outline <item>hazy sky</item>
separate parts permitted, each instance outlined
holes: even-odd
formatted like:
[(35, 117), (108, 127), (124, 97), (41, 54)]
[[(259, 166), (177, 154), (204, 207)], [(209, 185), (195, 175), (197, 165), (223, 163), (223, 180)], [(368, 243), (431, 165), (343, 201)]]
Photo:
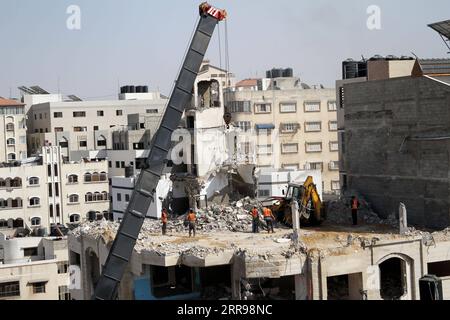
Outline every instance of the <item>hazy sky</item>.
[[(52, 92), (57, 92), (59, 78), (61, 92), (65, 94), (76, 94), (83, 98), (114, 98), (117, 94), (118, 84), (147, 84), (152, 89), (159, 88), (162, 93), (168, 94), (175, 78), (198, 15), (197, 7), (201, 0), (174, 0), (168, 1), (138, 0), (0, 0), (2, 16), (0, 20), (0, 38), (2, 42), (0, 52), (0, 96), (18, 95), (17, 85), (39, 85)], [(228, 24), (230, 67), (239, 79), (264, 75), (264, 71), (273, 67), (293, 67), (295, 73), (306, 83), (333, 86), (334, 80), (341, 77), (341, 62), (347, 58), (369, 57), (375, 54), (411, 55), (411, 51), (421, 57), (448, 57), (446, 48), (437, 34), (426, 26), (430, 23), (450, 19), (450, 0), (343, 0), (217, 0), (212, 4), (227, 10), (229, 14)], [(65, 27), (68, 16), (66, 10), (69, 5), (78, 5), (81, 9), (81, 30), (73, 31)], [(381, 9), (381, 30), (370, 31), (365, 24), (369, 16), (366, 12), (369, 5), (378, 5)], [(217, 31), (207, 54), (214, 65), (219, 65), (219, 47)], [(223, 42), (225, 27), (221, 24), (221, 33)]]

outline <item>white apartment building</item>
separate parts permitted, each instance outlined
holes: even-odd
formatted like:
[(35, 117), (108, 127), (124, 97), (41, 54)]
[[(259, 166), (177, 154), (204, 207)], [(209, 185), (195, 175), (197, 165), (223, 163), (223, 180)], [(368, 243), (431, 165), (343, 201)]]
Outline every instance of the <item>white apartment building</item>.
[(113, 149), (112, 136), (112, 131), (122, 128), (127, 128), (129, 114), (147, 114), (157, 118), (163, 114), (167, 99), (158, 92), (146, 93), (122, 94), (118, 95), (121, 100), (99, 101), (69, 101), (48, 102), (32, 105), (28, 112), (28, 147), (31, 154), (38, 152), (42, 146), (61, 146), (64, 157), (72, 159), (72, 152), (86, 152), (90, 150), (98, 150)]
[(18, 166), (12, 165), (0, 168), (0, 231), (24, 227), (32, 230), (37, 229), (45, 229), (44, 233), (48, 232), (52, 224), (71, 225), (87, 219), (93, 220), (101, 218), (109, 213), (110, 205), (108, 175), (108, 163), (104, 161), (90, 161), (70, 162), (64, 161), (59, 147), (43, 147), (42, 156), (25, 160)]
[(27, 158), (26, 127), (25, 105), (15, 100), (6, 99), (0, 98), (0, 163), (12, 162)]
[(16, 238), (9, 239), (0, 232), (0, 300), (70, 300), (71, 298), (68, 287), (69, 283), (69, 262), (67, 240), (66, 238), (46, 238), (38, 237)]
[(249, 85), (247, 90), (242, 86), (237, 90), (232, 90), (226, 93), (226, 99), (227, 109), (231, 114), (234, 125), (240, 128), (242, 132), (239, 141), (240, 152), (246, 154), (256, 154), (258, 168), (265, 168), (297, 170), (318, 170), (322, 172), (322, 187), (325, 193), (338, 193), (340, 189), (339, 178), (339, 153), (337, 115), (335, 89), (326, 89), (321, 86), (317, 86), (312, 88), (300, 82), (300, 79), (293, 77), (281, 77), (270, 79), (258, 79), (258, 90), (255, 90), (254, 82), (247, 81)]

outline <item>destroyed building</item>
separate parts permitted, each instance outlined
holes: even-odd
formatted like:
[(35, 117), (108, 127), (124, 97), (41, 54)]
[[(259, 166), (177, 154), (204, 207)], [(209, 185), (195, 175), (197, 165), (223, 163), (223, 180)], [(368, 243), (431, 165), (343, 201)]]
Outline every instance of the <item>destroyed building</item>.
[[(450, 230), (446, 230), (432, 234), (411, 229), (404, 235), (399, 235), (395, 219), (383, 221), (368, 209), (363, 212), (364, 225), (356, 228), (345, 226), (349, 217), (337, 202), (332, 204), (330, 220), (319, 228), (301, 230), (301, 240), (297, 245), (293, 240), (292, 229), (279, 226), (275, 234), (251, 234), (251, 217), (245, 212), (255, 204), (253, 200), (245, 199), (229, 206), (212, 205), (207, 209), (199, 211), (199, 228), (197, 238), (187, 238), (183, 222), (185, 217), (170, 217), (167, 236), (160, 236), (160, 221), (146, 220), (136, 245), (130, 264), (120, 285), (118, 298), (125, 300), (231, 299), (236, 300), (269, 300), (273, 299), (302, 300), (420, 300), (419, 279), (430, 272), (441, 277), (444, 299), (450, 299), (450, 262), (446, 256), (450, 246)], [(69, 236), (69, 250), (70, 264), (81, 268), (81, 287), (70, 291), (73, 299), (79, 300), (91, 297), (112, 242), (119, 226), (117, 222), (99, 221), (82, 225)]]

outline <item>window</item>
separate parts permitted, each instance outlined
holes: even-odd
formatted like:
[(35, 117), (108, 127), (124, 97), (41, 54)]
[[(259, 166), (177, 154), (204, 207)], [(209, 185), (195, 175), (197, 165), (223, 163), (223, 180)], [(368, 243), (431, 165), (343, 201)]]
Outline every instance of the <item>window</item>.
[(344, 89), (345, 88), (341, 87), (339, 89), (339, 97), (340, 107), (342, 110), (345, 106), (345, 102)]
[(321, 162), (312, 162), (307, 164), (307, 168), (305, 169), (313, 170), (322, 171), (323, 173), (323, 163)]
[(295, 133), (297, 132), (299, 128), (299, 124), (297, 123), (282, 123), (280, 127), (282, 133)]
[(270, 190), (258, 190), (258, 197), (270, 197)]
[(116, 110), (116, 116), (122, 116), (123, 115), (123, 111), (121, 110)]
[(119, 193), (117, 193), (117, 201), (120, 202), (122, 201), (122, 195)]
[(249, 101), (233, 101), (229, 103), (229, 112), (234, 113), (251, 113), (251, 102)]
[(7, 145), (10, 146), (14, 146), (15, 144), (15, 140), (14, 138), (11, 138), (7, 139)]
[(58, 175), (58, 168), (57, 164), (54, 164), (54, 174), (56, 178)]
[(157, 114), (158, 113), (158, 109), (147, 109), (146, 112), (148, 114)]
[(338, 181), (331, 181), (331, 188), (333, 191), (340, 190), (340, 182)]
[(94, 172), (92, 175), (92, 182), (96, 182), (100, 181), (100, 176), (98, 172)]
[(266, 104), (258, 103), (260, 104), (255, 104), (255, 112), (256, 114), (267, 113), (271, 113), (271, 104)]
[(83, 140), (79, 142), (79, 146), (82, 147), (87, 147), (87, 141)]
[(121, 161), (121, 168), (125, 168), (125, 161)]
[(320, 102), (305, 102), (304, 109), (305, 107), (305, 112), (320, 112)]
[(335, 171), (339, 170), (339, 161), (331, 161), (329, 164), (329, 170), (331, 171)]
[(8, 153), (8, 161), (15, 161), (16, 159), (16, 155), (14, 153), (10, 153), (9, 155)]
[(39, 178), (37, 177), (33, 177), (29, 178), (29, 185), (32, 186), (38, 186), (39, 184)]
[(322, 143), (320, 142), (316, 142), (318, 143), (306, 143), (306, 152), (309, 153), (313, 153), (322, 152)]
[(332, 112), (333, 111), (337, 111), (337, 106), (336, 101), (329, 101), (328, 104), (328, 111)]
[(48, 282), (37, 282), (32, 284), (33, 290), (33, 294), (38, 294), (45, 293), (46, 291), (46, 283)]
[(281, 167), (283, 167), (283, 169), (293, 171), (297, 171), (299, 169), (299, 165), (297, 164), (285, 164)]
[(87, 132), (87, 127), (83, 127), (78, 126), (74, 127), (74, 132)]
[(338, 125), (337, 121), (330, 121), (329, 124), (329, 131), (333, 131), (333, 132), (338, 130)]
[(61, 112), (54, 112), (53, 115), (54, 118), (63, 118), (63, 113)]
[(73, 203), (79, 203), (79, 196), (77, 194), (73, 194), (69, 196), (69, 203), (75, 204)]
[(82, 111), (75, 111), (77, 112), (73, 112), (73, 117), (77, 118), (78, 117), (86, 117), (86, 112)]
[(129, 202), (130, 200), (130, 195), (129, 194), (125, 194), (125, 202)]
[(20, 282), (18, 281), (13, 281), (15, 282), (10, 282), (0, 283), (0, 298), (3, 298), (20, 296)]
[(10, 123), (9, 122), (6, 126), (6, 131), (10, 131), (8, 132), (14, 131), (14, 124)]
[(306, 122), (305, 125), (305, 132), (321, 132), (321, 128), (322, 124), (321, 122)]
[(86, 202), (90, 202), (94, 201), (94, 197), (92, 193), (87, 193), (85, 196), (85, 200)]
[(33, 207), (40, 206), (40, 198), (36, 197), (31, 197), (29, 201), (30, 207)]
[(339, 146), (338, 142), (330, 142), (330, 151), (334, 152), (339, 151)]
[(70, 223), (76, 223), (80, 222), (80, 215), (78, 214), (73, 214), (71, 215), (70, 216)]
[(73, 175), (69, 175), (68, 178), (68, 183), (71, 184), (77, 184), (78, 182), (78, 175), (72, 174)]
[(111, 168), (112, 168), (112, 161), (108, 161), (108, 167)]
[(104, 201), (108, 201), (109, 199), (108, 192), (104, 191), (103, 193), (102, 191), (101, 198), (102, 196), (101, 200)]
[(41, 218), (39, 217), (33, 217), (31, 220), (31, 226), (36, 227), (36, 226), (40, 226), (41, 224)]
[(38, 256), (38, 248), (36, 247), (32, 247), (30, 248), (26, 248), (22, 249), (24, 250), (24, 255), (25, 257), (29, 257)]
[(280, 106), (280, 113), (296, 113), (297, 111), (297, 104), (295, 103), (281, 103)]
[(272, 150), (272, 145), (258, 145), (257, 148), (257, 154), (260, 155), (271, 155), (273, 151)]
[(298, 144), (282, 144), (282, 152), (283, 154), (287, 154), (298, 153)]
[(97, 141), (97, 146), (102, 147), (106, 147), (107, 145), (107, 141), (102, 135)]
[(250, 130), (251, 128), (251, 122), (249, 121), (240, 121), (236, 123), (236, 126), (244, 132), (246, 132)]
[(115, 163), (115, 167), (118, 168), (120, 168), (120, 161), (116, 161)]
[(66, 274), (68, 273), (69, 263), (68, 261), (59, 261), (61, 262), (57, 262), (57, 266), (58, 274)]
[(99, 117), (103, 117), (104, 115), (104, 111), (100, 110), (98, 111), (97, 112), (97, 116)]
[(64, 128), (62, 127), (55, 127), (54, 130), (56, 132), (63, 132), (64, 130)]
[(99, 180), (102, 181), (107, 181), (108, 179), (107, 177), (107, 173), (105, 172), (101, 172), (99, 176)]
[(39, 119), (42, 119), (42, 114), (40, 113), (39, 115)]
[(144, 148), (144, 143), (134, 143), (133, 146), (133, 150), (143, 150)]
[(99, 130), (99, 126), (94, 126), (93, 129), (94, 131), (98, 131)]
[(89, 173), (85, 173), (84, 178), (84, 182), (92, 182), (92, 175)]
[(71, 299), (71, 295), (69, 290), (67, 286), (59, 286), (58, 288), (59, 300), (64, 301), (72, 300)]

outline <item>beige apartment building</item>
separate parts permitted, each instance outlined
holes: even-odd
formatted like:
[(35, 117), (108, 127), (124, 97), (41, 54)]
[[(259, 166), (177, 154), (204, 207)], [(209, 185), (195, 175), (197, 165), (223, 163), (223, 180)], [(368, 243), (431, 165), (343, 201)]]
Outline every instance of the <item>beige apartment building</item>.
[(44, 147), (42, 151), (42, 157), (31, 158), (24, 161), (18, 166), (12, 165), (0, 168), (0, 232), (5, 232), (24, 227), (39, 233), (49, 233), (51, 224), (71, 225), (87, 219), (93, 220), (102, 218), (109, 213), (110, 207), (108, 173), (108, 163), (104, 161), (91, 161), (70, 162), (64, 161), (59, 147)]
[(240, 128), (245, 135), (239, 139), (240, 152), (247, 154), (256, 154), (258, 168), (266, 168), (300, 170), (322, 170), (323, 189), (325, 193), (339, 193), (340, 188), (339, 179), (339, 154), (336, 97), (335, 89), (327, 89), (320, 86), (312, 88), (300, 82), (299, 78), (291, 77), (279, 77), (266, 79), (250, 79), (237, 84), (233, 91), (226, 93), (226, 101), (228, 110), (231, 114), (233, 123)]
[(67, 242), (67, 238), (47, 238), (37, 237), (15, 238), (10, 239), (0, 232), (0, 300), (70, 300), (71, 298), (69, 291), (69, 262)]
[(68, 101), (48, 102), (32, 105), (28, 113), (28, 145), (30, 154), (37, 154), (42, 146), (60, 146), (64, 157), (70, 160), (72, 152), (86, 152), (90, 150), (100, 150), (113, 149), (112, 132), (127, 127), (129, 114), (149, 114), (159, 119), (163, 113), (168, 99), (157, 92), (146, 92), (148, 93), (120, 94), (119, 100), (101, 101)]
[(27, 158), (26, 129), (25, 105), (15, 100), (6, 99), (0, 98), (0, 163), (12, 162)]

